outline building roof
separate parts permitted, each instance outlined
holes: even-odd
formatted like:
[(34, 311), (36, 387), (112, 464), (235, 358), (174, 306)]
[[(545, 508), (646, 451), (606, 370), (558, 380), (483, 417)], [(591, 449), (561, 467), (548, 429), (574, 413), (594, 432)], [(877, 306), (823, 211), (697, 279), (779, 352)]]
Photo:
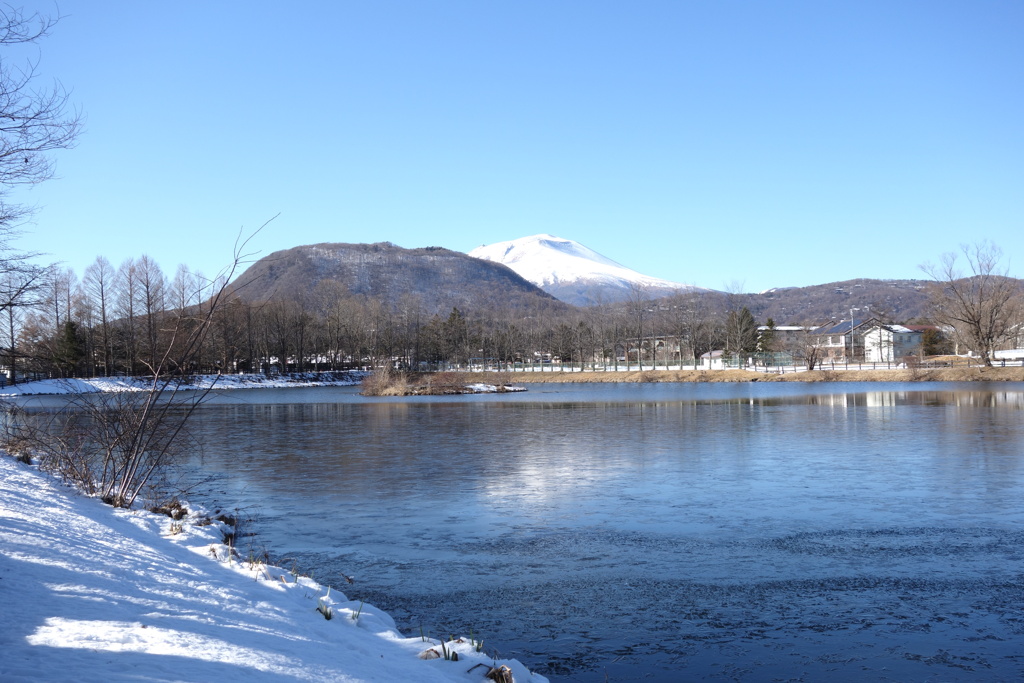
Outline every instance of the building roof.
[(833, 324), (826, 324), (813, 330), (813, 333), (819, 335), (845, 335), (858, 328), (869, 323), (881, 324), (875, 318), (863, 319), (844, 320)]
[(909, 327), (897, 324), (876, 324), (871, 327), (871, 329), (881, 328), (889, 330), (890, 332), (902, 334), (918, 334), (922, 333), (922, 330), (913, 329)]

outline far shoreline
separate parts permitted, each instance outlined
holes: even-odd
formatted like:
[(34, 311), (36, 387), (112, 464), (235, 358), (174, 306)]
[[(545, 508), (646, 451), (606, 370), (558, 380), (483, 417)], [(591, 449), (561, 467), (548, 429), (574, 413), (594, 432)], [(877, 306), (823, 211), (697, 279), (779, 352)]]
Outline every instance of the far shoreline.
[(975, 367), (913, 369), (833, 370), (788, 371), (784, 373), (760, 372), (738, 369), (714, 370), (664, 370), (598, 371), (503, 372), (487, 371), (461, 373), (467, 382), (495, 383), (500, 376), (502, 382), (510, 384), (559, 383), (726, 383), (749, 382), (1024, 382), (1024, 367)]
[[(496, 392), (517, 391), (517, 387), (533, 384), (666, 383), (747, 383), (762, 382), (844, 383), (950, 383), (983, 382), (1024, 383), (1024, 366), (996, 367), (973, 366), (967, 367), (879, 369), (819, 369), (811, 371), (787, 369), (785, 373), (735, 369), (713, 370), (675, 370), (667, 369), (580, 371), (553, 369), (546, 371), (454, 371), (443, 373), (446, 383), (462, 387), (477, 385), (493, 386)], [(229, 391), (241, 389), (336, 387), (355, 387), (374, 373), (349, 371), (343, 380), (334, 372), (294, 373), (273, 378), (257, 375), (199, 376), (192, 379), (194, 383), (178, 389)], [(132, 380), (85, 379), (42, 380), (11, 385), (0, 390), (0, 401), (27, 397), (131, 390), (140, 390), (140, 385)], [(392, 380), (404, 386), (414, 383), (424, 376), (419, 373), (393, 373)], [(478, 391), (440, 391), (434, 393), (482, 393)], [(407, 392), (377, 395), (414, 395)], [(334, 375), (330, 379), (318, 375)]]

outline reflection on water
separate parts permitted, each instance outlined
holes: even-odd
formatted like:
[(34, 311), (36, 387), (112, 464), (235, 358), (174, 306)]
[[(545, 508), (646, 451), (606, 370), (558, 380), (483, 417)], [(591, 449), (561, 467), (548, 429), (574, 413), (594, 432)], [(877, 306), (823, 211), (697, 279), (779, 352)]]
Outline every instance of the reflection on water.
[(223, 505), (258, 507), (257, 537), (279, 558), (294, 558), (325, 581), (343, 585), (347, 574), (356, 578), (344, 591), (388, 609), (409, 632), (482, 632), (488, 644), (558, 681), (815, 679), (1014, 680), (1023, 672), (1016, 646), (1024, 629), (1024, 506), (1024, 393), (1022, 385), (747, 384), (743, 385), (558, 385), (498, 396), (368, 400), (349, 390), (225, 392), (198, 412), (196, 426), (208, 445), (199, 466), (218, 477), (207, 494)]
[(956, 391), (867, 391), (854, 393), (815, 394), (762, 400), (762, 405), (778, 405), (802, 403), (809, 405), (867, 406), (876, 407), (903, 405), (918, 405), (962, 407), (1005, 408), (1019, 410), (1024, 409), (1024, 395), (1019, 391), (980, 391), (960, 390)]

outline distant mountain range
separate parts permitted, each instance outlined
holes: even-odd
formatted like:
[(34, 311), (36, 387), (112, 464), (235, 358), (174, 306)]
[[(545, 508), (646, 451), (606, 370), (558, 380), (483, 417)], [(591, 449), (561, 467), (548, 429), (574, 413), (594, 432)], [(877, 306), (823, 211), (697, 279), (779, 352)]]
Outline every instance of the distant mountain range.
[(392, 306), (416, 306), (422, 315), (448, 314), (453, 307), (481, 314), (499, 314), (506, 310), (527, 316), (571, 311), (573, 306), (613, 305), (629, 299), (633, 293), (641, 293), (648, 299), (693, 295), (715, 299), (730, 298), (729, 302), (718, 302), (713, 308), (746, 306), (760, 323), (772, 318), (778, 324), (806, 324), (871, 315), (896, 322), (907, 322), (925, 315), (928, 281), (862, 279), (805, 287), (778, 288), (759, 293), (729, 294), (646, 276), (608, 259), (578, 243), (550, 235), (537, 235), (473, 249), (468, 255), (439, 247), (407, 249), (388, 243), (365, 244), (331, 243), (301, 246), (273, 253), (255, 262), (233, 284), (240, 296), (248, 301), (287, 300), (308, 303), (349, 294), (378, 300)]
[(627, 301), (637, 290), (648, 298), (660, 298), (680, 291), (709, 290), (644, 275), (599, 254), (577, 242), (547, 234), (541, 234), (479, 247), (468, 252), (470, 256), (506, 265), (528, 281), (560, 300), (578, 306), (586, 306)]
[(574, 241), (544, 234), (479, 247), (469, 252), (471, 256), (505, 264), (524, 278), (558, 299), (577, 306), (618, 303), (628, 300), (638, 288), (648, 299), (657, 299), (679, 294), (694, 293), (712, 298), (730, 297), (733, 301), (724, 303), (722, 307), (746, 306), (760, 322), (772, 317), (778, 324), (824, 322), (857, 316), (866, 317), (869, 312), (877, 317), (895, 321), (907, 321), (924, 315), (927, 303), (926, 280), (876, 280), (862, 279), (805, 287), (777, 288), (758, 293), (730, 294), (647, 276), (619, 264)]
[(874, 317), (890, 322), (909, 322), (927, 315), (929, 280), (897, 280), (856, 279), (804, 287), (775, 288), (758, 293), (737, 295), (736, 303), (747, 307), (759, 322), (772, 318), (777, 324), (794, 323), (826, 322), (832, 319), (837, 320)]

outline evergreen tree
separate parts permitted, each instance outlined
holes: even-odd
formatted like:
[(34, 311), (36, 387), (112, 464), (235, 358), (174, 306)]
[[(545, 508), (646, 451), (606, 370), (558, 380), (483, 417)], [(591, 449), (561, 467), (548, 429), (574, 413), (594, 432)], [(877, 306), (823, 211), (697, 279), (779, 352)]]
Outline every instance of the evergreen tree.
[(85, 340), (76, 323), (70, 320), (65, 320), (61, 327), (61, 331), (56, 340), (54, 363), (61, 377), (72, 377), (79, 371), (81, 362), (85, 357)]
[(757, 351), (758, 339), (757, 324), (748, 308), (744, 307), (738, 311), (730, 311), (727, 317), (726, 326), (726, 333), (727, 351), (734, 355), (739, 355), (745, 353), (751, 353)]
[(776, 326), (774, 319), (769, 317), (766, 323), (767, 329), (759, 332), (757, 346), (758, 351), (764, 353), (771, 353), (777, 350), (776, 345), (777, 341)]

